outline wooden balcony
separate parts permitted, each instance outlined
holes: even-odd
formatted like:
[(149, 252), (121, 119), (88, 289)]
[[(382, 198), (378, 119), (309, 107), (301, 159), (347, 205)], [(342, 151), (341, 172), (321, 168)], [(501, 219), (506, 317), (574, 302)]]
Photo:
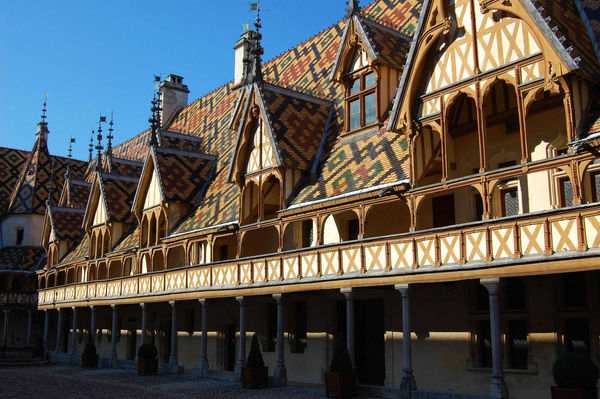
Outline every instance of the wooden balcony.
[(34, 306), (38, 304), (38, 292), (26, 292), (4, 291), (0, 291), (0, 306), (10, 306), (25, 307), (29, 307)]
[(554, 273), (598, 268), (600, 264), (600, 204), (596, 203), (506, 218), (495, 219), (423, 231), (373, 238), (201, 265), (196, 265), (127, 277), (81, 283), (39, 290), (39, 306), (43, 308), (90, 303), (131, 303), (282, 292), (290, 292), (342, 287), (390, 285), (405, 282), (445, 281), (484, 277)]

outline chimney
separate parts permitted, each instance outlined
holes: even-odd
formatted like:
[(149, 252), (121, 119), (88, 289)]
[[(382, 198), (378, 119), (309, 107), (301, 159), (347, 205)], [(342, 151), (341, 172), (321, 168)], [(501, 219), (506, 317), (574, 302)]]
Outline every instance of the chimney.
[(248, 30), (241, 34), (240, 38), (234, 46), (235, 55), (234, 78), (234, 89), (249, 83), (253, 80), (253, 72), (252, 63), (254, 56), (254, 49), (258, 40), (258, 33), (252, 30)]
[(183, 77), (171, 74), (165, 80), (161, 82), (159, 90), (162, 110), (161, 115), (161, 128), (165, 128), (171, 121), (174, 115), (188, 104), (188, 98), (189, 90), (187, 86), (182, 83)]

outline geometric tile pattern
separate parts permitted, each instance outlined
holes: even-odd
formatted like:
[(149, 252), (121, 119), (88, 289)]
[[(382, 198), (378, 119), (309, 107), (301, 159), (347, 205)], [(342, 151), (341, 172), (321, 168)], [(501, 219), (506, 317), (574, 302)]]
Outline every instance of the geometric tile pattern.
[(410, 46), (410, 41), (393, 30), (365, 18), (358, 18), (370, 44), (378, 58), (391, 67), (401, 70), (404, 65), (406, 56)]
[(82, 234), (82, 225), (85, 209), (51, 207), (49, 212), (52, 228), (55, 239), (62, 240), (75, 240)]
[(29, 152), (10, 148), (0, 147), (0, 215), (4, 214), (7, 208), (11, 194), (21, 173), (21, 168), (27, 159)]
[(12, 270), (35, 271), (37, 266), (44, 266), (40, 264), (40, 260), (45, 257), (45, 253), (44, 249), (40, 247), (20, 246), (13, 246), (0, 249), (0, 270)]

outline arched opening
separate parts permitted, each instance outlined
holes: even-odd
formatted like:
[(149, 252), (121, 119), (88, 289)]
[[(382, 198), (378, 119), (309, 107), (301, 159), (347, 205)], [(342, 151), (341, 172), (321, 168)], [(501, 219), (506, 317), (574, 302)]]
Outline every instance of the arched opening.
[(58, 271), (57, 286), (60, 286), (65, 285), (66, 278), (66, 274), (64, 270), (59, 272)]
[(90, 258), (95, 259), (93, 258), (97, 258), (96, 237), (96, 232), (92, 232), (91, 234), (90, 251)]
[(185, 251), (183, 246), (176, 246), (178, 247), (169, 248), (167, 254), (167, 269), (177, 268), (180, 267), (185, 266)]
[(477, 221), (482, 219), (483, 207), (483, 202), (479, 191), (472, 187), (463, 187), (458, 189), (445, 191), (442, 195), (431, 195), (421, 200), (416, 211), (416, 229), (421, 230)]
[(237, 240), (235, 235), (231, 234), (230, 235), (222, 236), (215, 239), (213, 243), (213, 247), (212, 251), (213, 261), (220, 261), (224, 260), (233, 259), (236, 257), (237, 247)]
[(98, 264), (97, 269), (97, 279), (100, 280), (104, 280), (108, 278), (108, 274), (106, 262), (102, 262)]
[(552, 94), (546, 91), (539, 91), (535, 97), (535, 101), (527, 107), (526, 115), (527, 141), (529, 161), (535, 161), (553, 157), (557, 155), (557, 151), (566, 147), (567, 139), (565, 112), (563, 104), (563, 94)]
[(256, 183), (252, 181), (249, 181), (243, 191), (242, 202), (242, 224), (248, 224), (257, 222), (258, 220), (259, 209), (258, 204), (258, 187)]
[(191, 244), (190, 263), (193, 264), (202, 264), (209, 263), (211, 258), (210, 255), (210, 247), (207, 241), (198, 241), (200, 242), (195, 242)]
[(513, 216), (524, 213), (529, 211), (528, 207), (530, 203), (529, 198), (530, 196), (526, 187), (520, 184), (521, 179), (510, 179), (498, 183), (494, 188), (491, 195), (492, 211), (492, 217), (502, 217)]
[(102, 256), (104, 256), (109, 252), (111, 248), (110, 243), (110, 236), (107, 230), (104, 232), (103, 243), (103, 247)]
[[(42, 288), (47, 288), (46, 281), (46, 279), (43, 275), (40, 279), (39, 284), (39, 288), (44, 289)], [(4, 285), (0, 285), (2, 288), (3, 291), (4, 289)], [(1, 280), (0, 283), (1, 284), (2, 284)]]
[(164, 211), (161, 211), (158, 220), (157, 230), (158, 230), (157, 240), (156, 243), (158, 244), (162, 238), (166, 237), (167, 233), (167, 226), (166, 217)]
[(147, 253), (145, 254), (143, 254), (141, 260), (141, 273), (144, 274), (149, 272), (151, 268), (151, 259), (149, 254)]
[(262, 192), (263, 214), (264, 215), (263, 219), (266, 220), (272, 219), (277, 217), (277, 212), (281, 209), (280, 202), (280, 183), (278, 179), (274, 176), (270, 176), (262, 185)]
[(66, 282), (67, 284), (71, 284), (76, 282), (75, 277), (75, 272), (74, 268), (72, 268), (67, 271), (67, 278)]
[(447, 154), (447, 178), (451, 179), (471, 175), (479, 172), (480, 164), (480, 155), (477, 122), (477, 111), (475, 101), (471, 97), (461, 92), (452, 102), (449, 107), (446, 115), (446, 136), (447, 142), (446, 146)]
[(108, 277), (110, 278), (114, 278), (121, 277), (121, 261), (119, 260), (115, 260), (110, 262), (109, 267), (109, 273)]
[(502, 80), (498, 80), (492, 86), (484, 98), (483, 111), (485, 119), (485, 130), (486, 152), (488, 159), (487, 165), (488, 169), (496, 169), (511, 166), (520, 163), (521, 159), (521, 146), (518, 107), (515, 87)]
[(93, 281), (97, 279), (97, 266), (93, 265), (90, 265), (88, 269), (88, 281)]
[(153, 246), (157, 244), (157, 223), (156, 218), (154, 214), (152, 214), (149, 221), (149, 231), (148, 242), (148, 246)]
[(47, 282), (47, 286), (48, 288), (56, 286), (55, 285), (55, 276), (56, 275), (52, 274), (48, 276)]
[(78, 267), (76, 270), (76, 274), (75, 281), (80, 281), (78, 282), (85, 281), (82, 279), (83, 273), (83, 267)]
[(347, 211), (328, 216), (323, 225), (323, 244), (329, 244), (338, 242), (355, 240), (359, 238), (360, 231), (359, 222), (357, 215), (354, 211)]
[(148, 246), (148, 233), (149, 235), (148, 220), (147, 215), (144, 215), (142, 219), (142, 223), (140, 241), (140, 246), (143, 248)]
[(164, 256), (161, 250), (157, 251), (153, 254), (152, 269), (152, 271), (160, 271), (165, 269), (164, 260)]
[(268, 227), (249, 231), (245, 233), (242, 240), (241, 253), (241, 257), (245, 257), (273, 253), (277, 252), (279, 245), (279, 233), (276, 227), (272, 226)]
[(283, 241), (283, 250), (289, 250), (309, 247), (315, 245), (316, 233), (315, 222), (311, 218), (306, 220), (291, 222), (285, 227)]
[(410, 212), (405, 202), (401, 200), (373, 206), (368, 211), (365, 218), (364, 227), (364, 237), (375, 237), (408, 232), (410, 228)]
[(128, 276), (133, 275), (132, 264), (132, 258), (130, 257), (128, 258), (126, 258), (124, 262), (123, 272), (123, 276)]
[(414, 175), (415, 185), (420, 186), (435, 183), (441, 181), (442, 177), (442, 163), (441, 142), (439, 132), (432, 130), (430, 126), (425, 126), (415, 138), (413, 146), (413, 150), (414, 154), (413, 158), (414, 162)]

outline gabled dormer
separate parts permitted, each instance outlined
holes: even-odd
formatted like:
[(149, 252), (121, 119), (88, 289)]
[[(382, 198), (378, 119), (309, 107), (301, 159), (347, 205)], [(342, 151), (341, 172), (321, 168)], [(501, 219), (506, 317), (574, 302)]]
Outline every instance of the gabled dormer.
[(47, 267), (51, 267), (57, 264), (81, 237), (82, 231), (81, 227), (85, 211), (84, 209), (59, 206), (55, 207), (48, 206), (44, 221), (42, 237), (42, 245), (46, 251), (47, 255)]
[(361, 16), (356, 2), (351, 1), (347, 10), (347, 20), (330, 78), (344, 85), (345, 93), (344, 111), (345, 117), (344, 133), (351, 133), (378, 126), (387, 118), (392, 100), (401, 75), (406, 55), (410, 42), (410, 38), (388, 27)]
[(96, 172), (92, 183), (91, 190), (84, 216), (82, 226), (90, 239), (90, 252), (89, 256), (91, 259), (104, 257), (121, 238), (123, 233), (129, 229), (135, 220), (130, 211), (138, 181), (136, 177), (122, 176)]
[(316, 171), (316, 166), (322, 150), (334, 110), (331, 102), (264, 82), (260, 82), (245, 86), (241, 92), (232, 117), (230, 128), (237, 131), (237, 140), (229, 170), (229, 181), (237, 184), (241, 191), (240, 206), (240, 224), (247, 224), (275, 218), (303, 179)]
[(157, 144), (150, 146), (135, 195), (131, 210), (135, 215), (141, 228), (139, 247), (148, 247), (158, 244), (161, 238), (165, 237), (167, 233), (189, 210), (196, 202), (199, 196), (205, 188), (212, 172), (216, 157), (190, 150), (199, 146), (200, 139), (173, 133), (163, 132), (163, 143), (169, 143), (174, 147), (164, 147)]

